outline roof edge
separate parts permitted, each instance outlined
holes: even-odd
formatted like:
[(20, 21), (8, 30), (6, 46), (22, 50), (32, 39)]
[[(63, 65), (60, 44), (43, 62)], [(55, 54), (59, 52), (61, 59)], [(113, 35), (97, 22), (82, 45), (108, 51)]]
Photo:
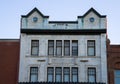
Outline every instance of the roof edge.
[(102, 18), (105, 18), (106, 16), (107, 15), (102, 15), (96, 11), (92, 6), (83, 16), (78, 16), (78, 18), (84, 18), (86, 16), (92, 11), (98, 16)]
[(44, 16), (36, 7), (30, 11), (27, 15), (21, 15), (21, 17), (29, 17), (33, 12), (37, 11), (41, 16), (45, 18), (49, 18), (49, 16)]

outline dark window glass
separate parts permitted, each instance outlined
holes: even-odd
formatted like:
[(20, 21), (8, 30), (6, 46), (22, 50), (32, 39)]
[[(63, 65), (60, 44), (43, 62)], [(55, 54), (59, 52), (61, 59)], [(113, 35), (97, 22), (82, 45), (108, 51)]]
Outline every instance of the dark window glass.
[(78, 68), (77, 67), (73, 67), (72, 70), (71, 74), (72, 72), (72, 82), (78, 82)]
[(56, 76), (55, 81), (58, 82), (62, 82), (62, 68), (60, 67), (56, 67), (55, 72), (55, 78)]
[(62, 41), (61, 40), (57, 40), (56, 43), (56, 54), (57, 56), (61, 56), (62, 54)]
[(32, 40), (31, 43), (31, 55), (38, 55), (39, 53), (38, 54), (39, 50), (39, 40)]
[(48, 43), (48, 55), (54, 55), (54, 40), (49, 40)]
[(37, 82), (38, 80), (38, 67), (31, 67), (30, 70), (30, 81), (33, 82)]
[(54, 80), (54, 68), (52, 67), (48, 67), (47, 73), (48, 77), (47, 75), (47, 81), (49, 82), (53, 82)]
[(63, 73), (64, 77), (63, 75), (64, 79), (63, 78), (64, 82), (69, 82), (70, 80), (70, 68), (66, 67), (65, 66)]
[(69, 40), (65, 40), (64, 43), (64, 55), (66, 56), (70, 56), (70, 41)]
[(72, 41), (72, 56), (78, 56), (78, 42), (79, 41), (76, 40)]
[(88, 82), (96, 82), (96, 69), (92, 67), (93, 68), (88, 68)]
[(88, 56), (95, 56), (95, 41), (93, 40), (88, 40), (87, 44), (88, 52)]

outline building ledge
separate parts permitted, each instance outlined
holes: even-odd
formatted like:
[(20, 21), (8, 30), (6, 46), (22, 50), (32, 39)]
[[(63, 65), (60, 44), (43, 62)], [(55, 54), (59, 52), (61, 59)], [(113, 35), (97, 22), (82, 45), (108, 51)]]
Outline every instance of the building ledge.
[(21, 29), (21, 33), (31, 34), (34, 35), (39, 35), (37, 34), (44, 35), (100, 35), (102, 33), (106, 33), (106, 29)]
[(105, 84), (107, 83), (97, 82), (20, 82), (17, 84)]

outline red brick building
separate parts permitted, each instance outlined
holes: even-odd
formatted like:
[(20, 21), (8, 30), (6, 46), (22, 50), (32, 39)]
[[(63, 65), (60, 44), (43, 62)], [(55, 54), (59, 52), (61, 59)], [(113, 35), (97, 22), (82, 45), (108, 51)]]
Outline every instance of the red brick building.
[(9, 39), (5, 40), (1, 39), (0, 42), (0, 84), (17, 84), (18, 76), (18, 72), (19, 68), (18, 70), (19, 66), (19, 48), (20, 44), (18, 39), (11, 39), (7, 40)]
[(110, 41), (108, 41), (108, 49), (107, 53), (108, 65), (108, 84), (120, 84), (120, 45), (112, 45), (111, 46)]

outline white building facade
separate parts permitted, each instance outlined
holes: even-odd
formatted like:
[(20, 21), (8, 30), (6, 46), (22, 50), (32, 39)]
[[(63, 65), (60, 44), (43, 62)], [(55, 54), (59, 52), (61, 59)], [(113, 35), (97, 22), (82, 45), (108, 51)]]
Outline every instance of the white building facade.
[(49, 21), (49, 16), (45, 16), (36, 8), (35, 8), (25, 16), (24, 14), (21, 18), (21, 27), (20, 48), (20, 55), (19, 76), (19, 82), (34, 82), (39, 81), (39, 82), (43, 81), (54, 82), (103, 82), (107, 84), (107, 61), (106, 56), (107, 58), (106, 49), (106, 33), (107, 29), (106, 23), (107, 25), (106, 16), (104, 15), (100, 15), (96, 10), (92, 8), (87, 11), (83, 16), (78, 16), (76, 21)]

